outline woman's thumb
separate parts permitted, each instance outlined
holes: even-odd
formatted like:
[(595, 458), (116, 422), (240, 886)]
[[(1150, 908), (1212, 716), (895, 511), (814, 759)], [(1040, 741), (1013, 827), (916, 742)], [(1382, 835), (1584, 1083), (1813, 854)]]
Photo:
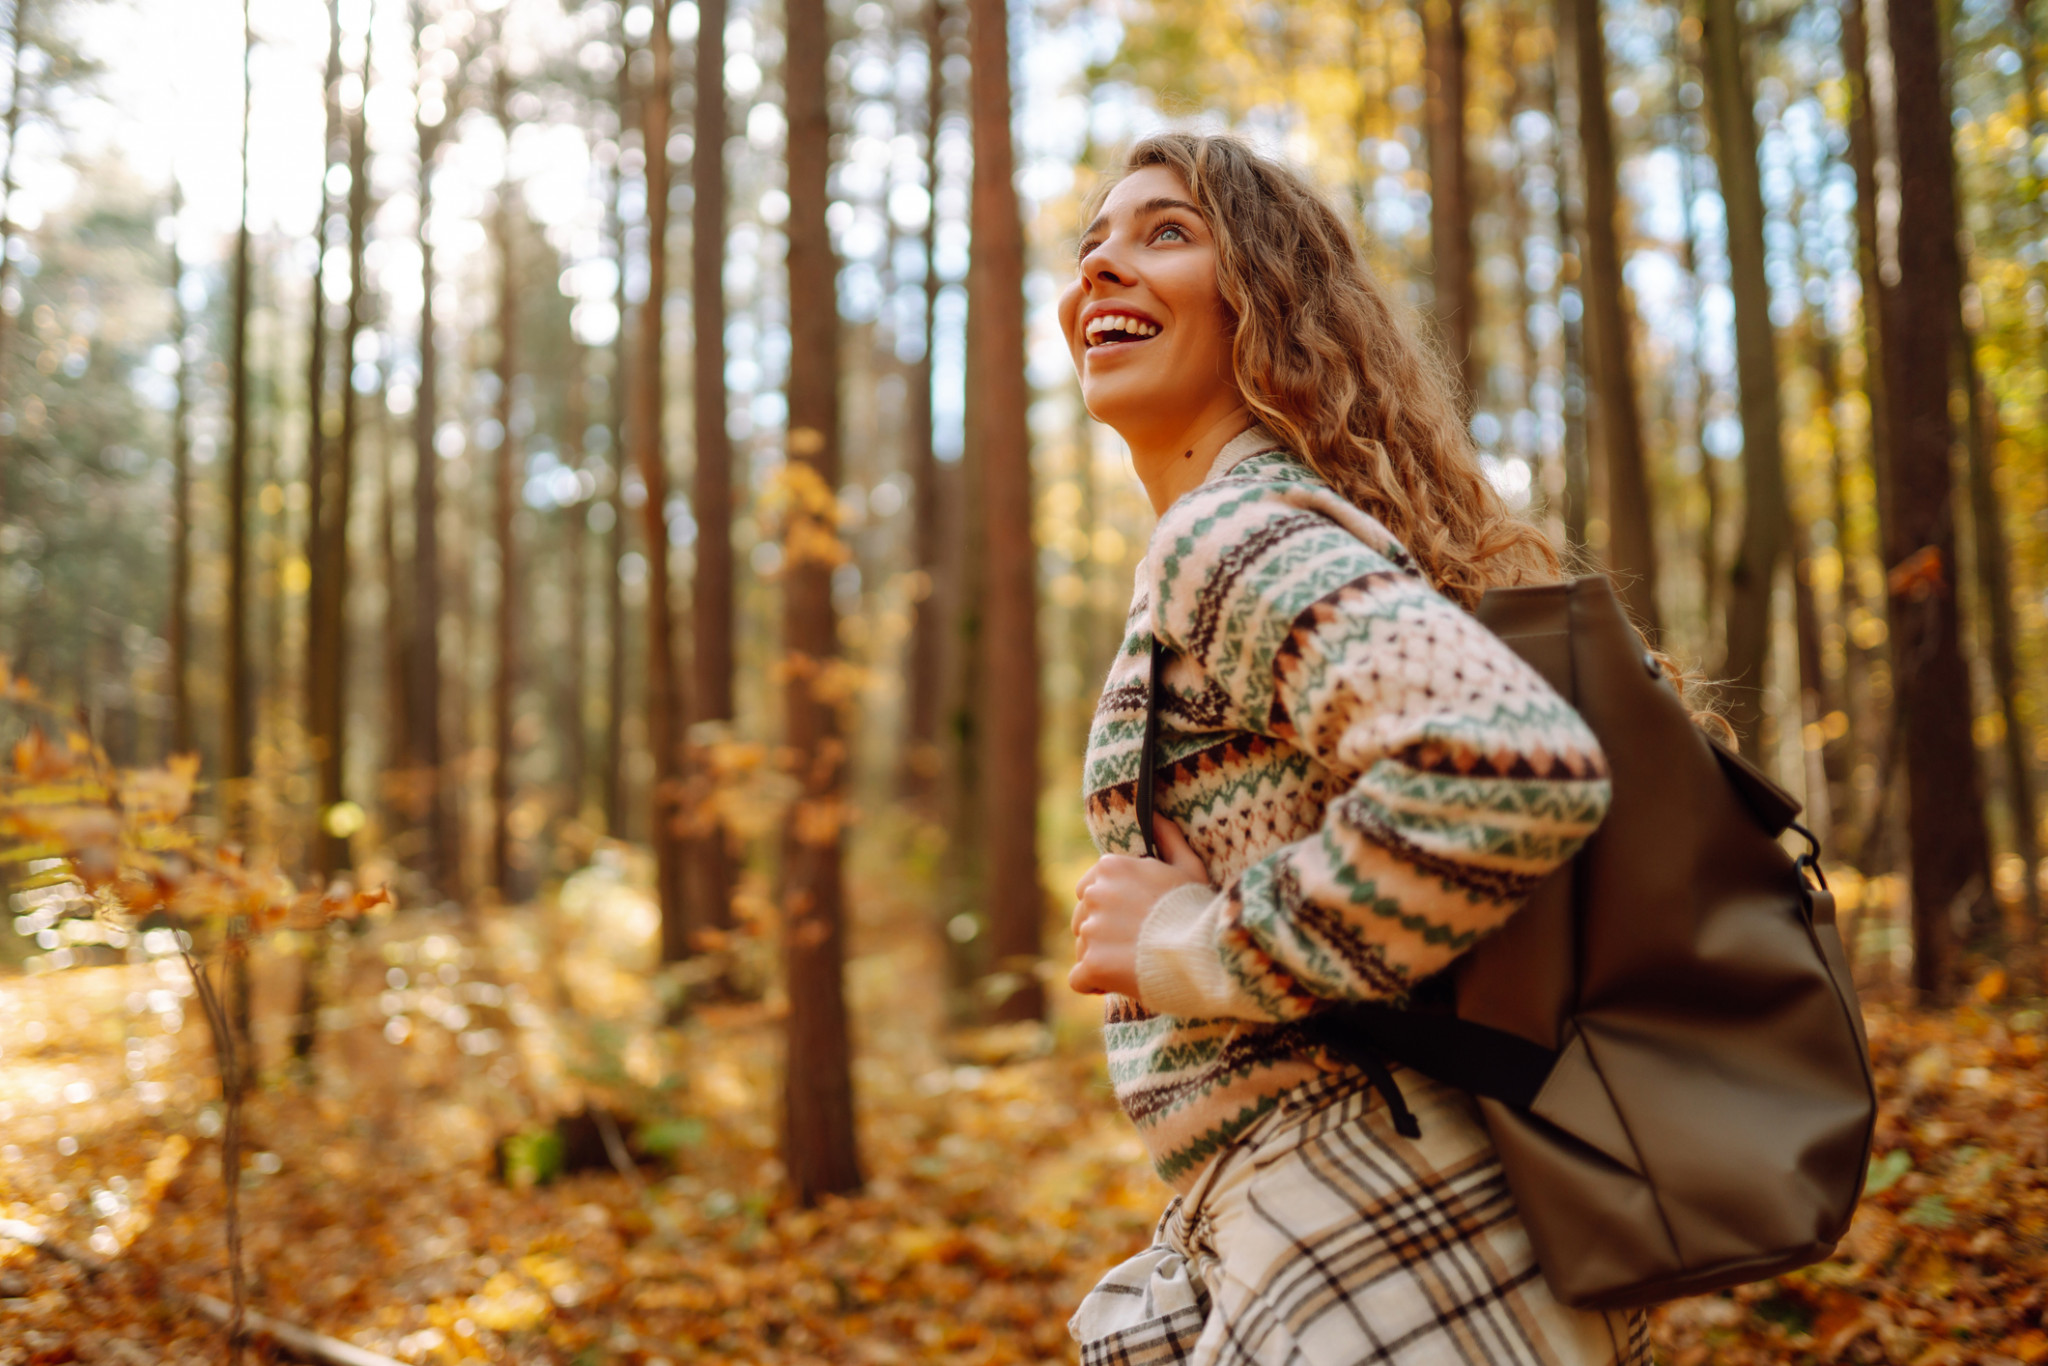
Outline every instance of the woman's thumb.
[(1154, 837), (1164, 861), (1171, 866), (1196, 875), (1207, 882), (1207, 870), (1201, 859), (1192, 848), (1176, 823), (1163, 815), (1154, 813)]

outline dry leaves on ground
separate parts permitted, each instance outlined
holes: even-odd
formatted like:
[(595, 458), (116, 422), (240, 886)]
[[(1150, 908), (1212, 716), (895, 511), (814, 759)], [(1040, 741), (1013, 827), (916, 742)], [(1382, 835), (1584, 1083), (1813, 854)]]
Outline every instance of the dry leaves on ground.
[[(315, 1080), (292, 1080), (283, 1040), (307, 939), (258, 959), (258, 1023), (271, 1078), (252, 1102), (244, 1216), (256, 1307), (411, 1363), (1071, 1362), (1064, 1319), (1098, 1273), (1142, 1243), (1166, 1196), (1110, 1097), (1083, 1002), (1048, 1035), (982, 1039), (980, 1061), (942, 1053), (932, 937), (907, 930), (908, 902), (872, 922), (849, 973), (859, 1038), (865, 1192), (807, 1212), (787, 1204), (775, 1155), (779, 1022), (774, 1002), (713, 1008), (669, 1029), (638, 953), (653, 927), (626, 877), (592, 875), (548, 915), (506, 913), (480, 930), (408, 913), (331, 946)], [(2038, 1011), (1976, 1008), (1940, 1017), (1872, 1009), (1871, 1034), (1885, 1100), (1870, 1194), (1838, 1259), (1778, 1281), (1668, 1306), (1656, 1319), (1660, 1358), (1677, 1366), (1770, 1362), (2048, 1362), (2041, 1310), (2048, 1280), (2047, 1025)], [(223, 1293), (215, 1095), (203, 1032), (171, 974), (147, 960), (0, 982), (0, 1212), (110, 1257), (122, 1269), (93, 1283), (16, 1245), (0, 1245), (0, 1366), (85, 1361), (127, 1365), (219, 1359), (219, 1331), (168, 1309), (156, 1286)], [(493, 1143), (594, 1100), (641, 1115), (668, 1155), (630, 1179), (604, 1168), (517, 1190), (493, 1172)]]

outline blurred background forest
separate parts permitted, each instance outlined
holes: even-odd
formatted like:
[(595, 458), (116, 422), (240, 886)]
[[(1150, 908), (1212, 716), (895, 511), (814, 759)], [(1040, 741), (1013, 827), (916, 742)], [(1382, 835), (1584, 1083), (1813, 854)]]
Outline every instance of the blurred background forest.
[[(1236, 130), (1311, 169), (1462, 375), (1487, 476), (1562, 549), (1612, 571), (1654, 642), (1714, 684), (1745, 751), (1807, 804), (1898, 1085), (1895, 1237), (1850, 1280), (1774, 1289), (1659, 1328), (1679, 1359), (1915, 1359), (1976, 1293), (2006, 1360), (2048, 1360), (2048, 1339), (2005, 1282), (1945, 1292), (1942, 1328), (1872, 1310), (1939, 1239), (1970, 1247), (1969, 1199), (2007, 1220), (2019, 1195), (1928, 1194), (1940, 1152), (2032, 1151), (1994, 1117), (1909, 1119), (1955, 1084), (2001, 1116), (2038, 1101), (2042, 782), (2048, 747), (2048, 12), (2026, 0), (782, 0), (11, 0), (0, 12), (0, 647), (8, 667), (10, 925), (0, 937), (0, 1214), (217, 1289), (229, 1263), (198, 1166), (242, 1171), (272, 1303), (404, 1359), (647, 1360), (686, 1341), (734, 1360), (1058, 1359), (1066, 1309), (1164, 1203), (1105, 1092), (1087, 1003), (1064, 991), (1065, 889), (1092, 858), (1077, 801), (1084, 735), (1152, 519), (1117, 438), (1087, 419), (1054, 316), (1085, 196), (1133, 138), (1177, 120)], [(322, 1279), (282, 1269), (315, 1245), (284, 1232), (315, 1207), (404, 1251)], [(69, 1351), (76, 1295), (5, 1282), (0, 1299)], [(183, 849), (140, 904), (91, 871), (93, 839), (117, 862)], [(186, 973), (185, 950), (219, 966), (221, 1086)], [(89, 835), (21, 813), (98, 802), (121, 828)], [(224, 1099), (246, 1097), (253, 1155), (220, 1151)], [(177, 795), (159, 821), (121, 803), (143, 776)], [(200, 1342), (131, 1305), (153, 1327), (94, 1342)], [(2023, 1079), (1978, 1096), (1994, 1062)], [(924, 1305), (891, 1327), (874, 1304)]]

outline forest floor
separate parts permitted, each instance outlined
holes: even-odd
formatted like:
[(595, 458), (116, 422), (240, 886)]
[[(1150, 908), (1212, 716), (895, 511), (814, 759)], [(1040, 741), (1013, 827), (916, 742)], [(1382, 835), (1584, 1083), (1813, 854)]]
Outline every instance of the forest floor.
[[(254, 1308), (409, 1363), (992, 1363), (1073, 1361), (1064, 1320), (1100, 1272), (1142, 1244), (1167, 1196), (1114, 1104), (1095, 1042), (1092, 1004), (1061, 993), (1053, 1027), (947, 1037), (937, 1000), (940, 949), (912, 890), (883, 879), (863, 888), (849, 973), (866, 1190), (807, 1211), (789, 1204), (775, 1157), (779, 1003), (706, 1007), (669, 1026), (646, 966), (652, 912), (617, 868), (580, 873), (545, 911), (500, 912), (478, 929), (432, 913), (402, 912), (330, 947), (312, 1080), (295, 1077), (283, 1035), (300, 977), (291, 945), (258, 956), (256, 1019), (267, 1075), (249, 1101), (241, 1218)], [(223, 1334), (160, 1292), (228, 1294), (219, 1180), (219, 1107), (204, 1028), (173, 958), (0, 979), (0, 1217), (27, 1222), (112, 1264), (98, 1277), (0, 1239), (0, 1366), (84, 1362), (128, 1366), (220, 1360)], [(2039, 1363), (2048, 1360), (2048, 1021), (2039, 1009), (1980, 999), (1953, 1014), (1868, 1009), (1885, 1102), (1869, 1194), (1837, 1259), (1777, 1281), (1667, 1306), (1655, 1321), (1659, 1360), (1677, 1366), (1754, 1362)], [(511, 1133), (515, 1168), (541, 1161), (529, 1136), (591, 1102), (617, 1109), (651, 1157), (622, 1174), (591, 1130), (569, 1135), (568, 1173), (530, 1187), (501, 1179), (493, 1155)]]

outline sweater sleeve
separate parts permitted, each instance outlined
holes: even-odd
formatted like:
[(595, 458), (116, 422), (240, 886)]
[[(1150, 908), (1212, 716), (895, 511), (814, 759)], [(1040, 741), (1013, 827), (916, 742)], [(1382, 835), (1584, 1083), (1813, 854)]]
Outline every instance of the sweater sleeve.
[(1578, 714), (1503, 642), (1414, 574), (1400, 545), (1362, 514), (1227, 481), (1198, 490), (1169, 511), (1153, 541), (1155, 625), (1161, 640), (1231, 698), (1241, 722), (1303, 750), (1330, 775), (1332, 795), (1314, 834), (1271, 850), (1221, 890), (1185, 887), (1161, 899), (1143, 925), (1136, 958), (1141, 1000), (1149, 1010), (1189, 1018), (1296, 1019), (1328, 1000), (1399, 998), (1505, 922), (1539, 881), (1577, 850), (1604, 816), (1610, 794), (1602, 752)]

